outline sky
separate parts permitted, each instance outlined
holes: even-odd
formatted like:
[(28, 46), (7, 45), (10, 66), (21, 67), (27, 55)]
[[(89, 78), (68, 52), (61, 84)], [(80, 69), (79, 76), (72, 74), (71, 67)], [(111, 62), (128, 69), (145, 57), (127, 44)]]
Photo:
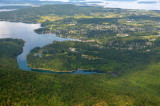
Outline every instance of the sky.
[[(39, 0), (42, 1), (57, 1), (68, 2), (70, 0)], [(138, 1), (155, 1), (159, 2), (160, 0), (135, 0)], [(108, 1), (106, 0), (84, 0), (87, 1)], [(134, 1), (132, 0), (113, 0), (116, 1)], [(107, 0), (109, 1), (111, 0)]]

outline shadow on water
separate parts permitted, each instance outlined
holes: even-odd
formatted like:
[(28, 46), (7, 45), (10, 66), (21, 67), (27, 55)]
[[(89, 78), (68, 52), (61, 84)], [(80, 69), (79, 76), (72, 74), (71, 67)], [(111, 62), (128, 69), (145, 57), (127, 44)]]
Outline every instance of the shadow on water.
[(44, 73), (50, 73), (63, 74), (101, 74), (101, 72), (91, 71), (87, 70), (89, 71), (79, 70), (71, 72), (57, 72), (45, 70), (33, 69), (31, 69), (32, 71)]
[(31, 69), (32, 71), (44, 73), (50, 73), (63, 74), (83, 74), (87, 75), (92, 74), (109, 74), (113, 76), (118, 77), (118, 75), (112, 72), (103, 72), (88, 70), (78, 70), (71, 72), (57, 72), (46, 70), (35, 69)]

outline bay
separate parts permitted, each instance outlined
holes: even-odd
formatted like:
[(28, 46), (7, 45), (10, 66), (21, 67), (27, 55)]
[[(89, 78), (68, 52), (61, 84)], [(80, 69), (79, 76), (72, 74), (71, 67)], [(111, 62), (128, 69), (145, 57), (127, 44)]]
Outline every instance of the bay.
[(23, 53), (18, 56), (17, 59), (19, 66), (19, 68), (25, 70), (30, 70), (28, 71), (32, 70), (28, 67), (26, 57), (28, 53), (29, 55), (30, 50), (31, 50), (36, 47), (42, 47), (48, 44), (50, 44), (54, 41), (59, 41), (72, 40), (68, 38), (62, 38), (58, 37), (55, 35), (44, 34), (42, 35), (43, 34), (38, 34), (34, 32), (34, 30), (40, 28), (40, 24), (29, 24), (18, 22), (14, 22), (0, 21), (0, 38), (6, 38), (21, 39), (25, 41), (25, 44), (23, 48)]
[[(25, 41), (25, 43), (23, 48), (23, 52), (17, 57), (17, 61), (20, 69), (22, 69), (26, 71), (34, 71), (38, 72), (53, 73), (60, 73), (58, 74), (67, 73), (65, 72), (56, 72), (44, 70), (33, 70), (27, 65), (27, 61), (26, 57), (30, 52), (33, 48), (38, 47), (42, 47), (48, 44), (50, 44), (54, 41), (59, 41), (74, 40), (69, 38), (63, 38), (55, 36), (57, 35), (51, 34), (38, 34), (34, 32), (34, 30), (40, 28), (40, 24), (30, 24), (18, 22), (14, 22), (0, 21), (0, 39), (5, 38), (21, 39)], [(96, 73), (98, 72), (88, 71), (78, 70), (76, 71), (68, 74), (91, 74)]]

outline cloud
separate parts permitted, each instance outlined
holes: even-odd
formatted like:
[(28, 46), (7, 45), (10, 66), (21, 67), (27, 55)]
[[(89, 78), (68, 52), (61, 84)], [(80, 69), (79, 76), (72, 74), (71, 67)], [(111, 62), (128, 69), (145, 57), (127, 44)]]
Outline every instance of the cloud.
[(41, 1), (57, 1), (68, 2), (70, 0), (38, 0)]
[[(71, 0), (39, 0), (42, 1), (58, 1), (65, 2), (69, 2)], [(112, 1), (110, 0), (84, 0), (88, 2), (95, 1)], [(135, 0), (139, 2), (140, 1), (153, 1), (160, 2), (160, 0)], [(118, 2), (119, 1), (134, 1), (132, 0), (113, 0)]]

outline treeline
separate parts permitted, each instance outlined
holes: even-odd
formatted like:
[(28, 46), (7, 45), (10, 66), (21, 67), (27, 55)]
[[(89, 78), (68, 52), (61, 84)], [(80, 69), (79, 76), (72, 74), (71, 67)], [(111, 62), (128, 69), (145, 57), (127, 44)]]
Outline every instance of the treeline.
[(17, 69), (19, 68), (17, 62), (16, 58), (15, 57), (19, 55), (21, 52), (22, 54), (24, 42), (23, 40), (13, 39), (7, 38), (9, 39), (0, 39), (0, 69)]
[(1, 47), (0, 53), (0, 57), (5, 57), (3, 56), (11, 57), (16, 56), (22, 52), (22, 48), (24, 44), (24, 41), (22, 40), (13, 39), (7, 38), (9, 39), (0, 39), (0, 49)]

